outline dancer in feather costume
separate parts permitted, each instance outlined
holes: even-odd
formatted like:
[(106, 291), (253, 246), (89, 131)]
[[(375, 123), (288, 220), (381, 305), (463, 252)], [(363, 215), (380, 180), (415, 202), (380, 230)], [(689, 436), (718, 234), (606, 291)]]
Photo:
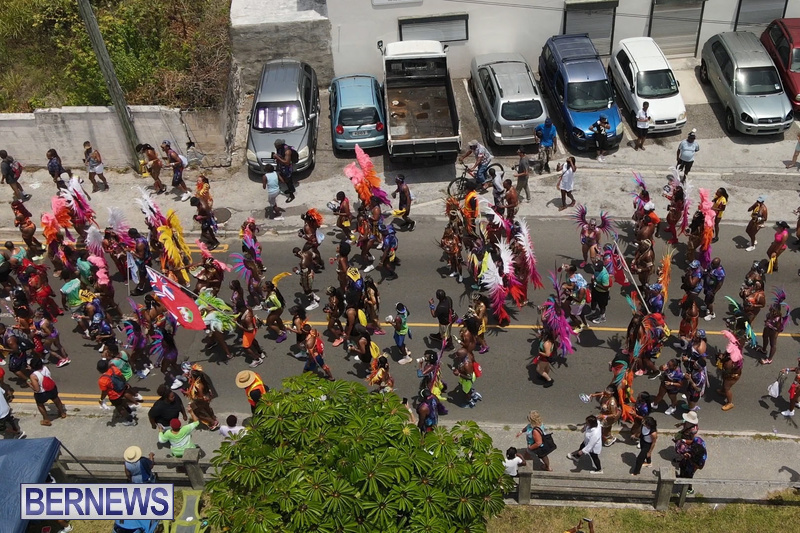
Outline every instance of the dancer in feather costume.
[(135, 200), (145, 217), (145, 222), (149, 231), (149, 242), (150, 246), (154, 251), (163, 249), (159, 239), (159, 235), (158, 228), (169, 225), (167, 220), (154, 200), (152, 193), (149, 190), (142, 187), (138, 187), (141, 196)]
[(671, 333), (661, 313), (652, 313), (642, 318), (633, 354), (637, 368), (642, 372), (657, 373), (658, 371), (654, 361), (659, 357), (663, 345), (669, 337)]
[(542, 328), (550, 332), (548, 338), (552, 338), (555, 344), (554, 349), (551, 353), (555, 355), (560, 347), (561, 350), (561, 357), (565, 359), (568, 354), (574, 353), (574, 349), (570, 336), (575, 335), (567, 317), (567, 313), (564, 308), (564, 297), (562, 294), (561, 287), (555, 274), (551, 271), (549, 277), (554, 290), (554, 296), (549, 296), (539, 308), (541, 315)]
[[(304, 240), (305, 242), (302, 248), (303, 251), (312, 251), (313, 255), (314, 267), (316, 271), (324, 270), (325, 266), (319, 251), (319, 246), (323, 241), (325, 237), (320, 228), (323, 223), (323, 215), (313, 208), (307, 211), (300, 217), (304, 222), (304, 227), (298, 232), (298, 236)], [(378, 234), (379, 243), (383, 238)]]
[(600, 221), (599, 225), (595, 219), (587, 219), (587, 207), (583, 204), (579, 204), (575, 210), (571, 217), (579, 228), (583, 259), (578, 268), (585, 268), (587, 261), (593, 262), (599, 250), (601, 232), (616, 241), (617, 235), (612, 226), (613, 221), (607, 213), (601, 211), (600, 216)]
[(634, 171), (633, 174), (634, 178), (633, 179), (636, 185), (636, 190), (629, 192), (633, 199), (634, 214), (631, 219), (637, 222), (644, 216), (644, 206), (651, 201), (650, 195), (645, 182), (640, 173)]
[(537, 269), (537, 261), (533, 243), (528, 224), (524, 218), (516, 222), (518, 231), (514, 237), (519, 244), (523, 253), (523, 258), (527, 267), (528, 279), (525, 283), (529, 280), (533, 285), (536, 290), (544, 287), (543, 281)]
[(161, 255), (161, 262), (162, 272), (175, 281), (183, 286), (188, 286), (189, 282), (188, 266), (191, 265), (191, 252), (184, 239), (182, 227), (175, 211), (169, 210), (166, 218), (167, 224), (158, 228), (158, 237), (164, 251)]
[(239, 236), (242, 240), (242, 249), (243, 253), (247, 252), (253, 257), (260, 271), (265, 272), (266, 268), (263, 264), (261, 256), (262, 252), (262, 247), (258, 240), (257, 235), (261, 228), (255, 222), (255, 218), (248, 217), (240, 228)]
[(510, 317), (505, 307), (505, 301), (509, 293), (509, 289), (505, 286), (503, 276), (494, 261), (490, 258), (486, 263), (486, 269), (482, 276), (481, 281), (487, 288), (492, 311), (500, 326), (506, 326), (510, 321)]
[(190, 266), (190, 272), (197, 280), (194, 290), (195, 293), (199, 293), (204, 290), (209, 290), (215, 297), (219, 291), (224, 280), (224, 275), (225, 271), (231, 271), (231, 267), (220, 261), (215, 259), (205, 244), (197, 238), (196, 243), (200, 250), (203, 258), (199, 264), (194, 264)]
[(226, 359), (232, 359), (233, 355), (229, 347), (226, 342), (226, 335), (236, 330), (237, 324), (232, 308), (219, 298), (210, 289), (204, 289), (198, 292), (198, 296), (196, 302), (203, 315), (203, 319), (205, 323), (207, 331), (212, 339), (211, 343), (207, 345), (206, 349), (210, 349), (217, 345), (221, 347), (226, 355)]
[(260, 306), (265, 297), (261, 285), (261, 271), (250, 254), (246, 252), (244, 254), (234, 253), (229, 256), (231, 262), (233, 267), (233, 271), (245, 281), (251, 299), (256, 302), (255, 306)]
[(732, 390), (732, 386), (740, 379), (743, 367), (742, 343), (736, 335), (728, 330), (723, 330), (723, 334), (729, 341), (724, 353), (718, 354), (716, 364), (722, 379), (722, 387), (718, 391), (724, 398), (724, 404), (721, 410), (726, 411), (734, 408)]
[(756, 349), (766, 356), (760, 360), (760, 364), (771, 364), (777, 349), (777, 343), (779, 335), (783, 332), (790, 317), (791, 308), (786, 302), (786, 294), (784, 290), (776, 287), (773, 292), (773, 301), (767, 312), (765, 319), (764, 328), (762, 334), (763, 344)]
[(344, 169), (344, 173), (351, 181), (363, 205), (369, 204), (372, 197), (376, 197), (383, 205), (391, 206), (391, 202), (387, 194), (380, 188), (381, 184), (381, 180), (375, 171), (374, 166), (369, 156), (357, 144), (355, 148), (356, 158), (356, 162), (349, 163)]
[(677, 170), (671, 168), (670, 182), (664, 190), (663, 196), (669, 200), (670, 202), (666, 219), (667, 225), (666, 231), (673, 235), (668, 244), (677, 244), (679, 235), (685, 232), (686, 226), (688, 226), (688, 211), (690, 202), (687, 197), (684, 187), (681, 183)]

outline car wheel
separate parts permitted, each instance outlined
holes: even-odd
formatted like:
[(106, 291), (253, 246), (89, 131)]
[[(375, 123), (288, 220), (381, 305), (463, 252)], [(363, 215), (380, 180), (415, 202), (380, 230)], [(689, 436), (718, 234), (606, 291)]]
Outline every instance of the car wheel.
[(736, 128), (733, 114), (729, 108), (726, 112), (725, 121), (726, 130), (729, 135), (735, 135), (737, 132)]
[(705, 61), (701, 61), (700, 72), (700, 79), (702, 83), (707, 84), (709, 83), (708, 70), (707, 65)]

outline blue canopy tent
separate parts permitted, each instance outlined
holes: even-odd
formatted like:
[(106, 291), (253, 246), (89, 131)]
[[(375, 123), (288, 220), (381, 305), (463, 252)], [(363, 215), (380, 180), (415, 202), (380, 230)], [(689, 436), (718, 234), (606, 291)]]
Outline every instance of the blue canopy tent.
[(42, 438), (21, 440), (13, 439), (0, 440), (0, 492), (3, 496), (3, 503), (0, 507), (0, 533), (22, 533), (26, 531), (28, 521), (20, 519), (20, 484), (25, 483), (44, 483), (53, 464), (59, 453), (60, 443), (56, 438)]

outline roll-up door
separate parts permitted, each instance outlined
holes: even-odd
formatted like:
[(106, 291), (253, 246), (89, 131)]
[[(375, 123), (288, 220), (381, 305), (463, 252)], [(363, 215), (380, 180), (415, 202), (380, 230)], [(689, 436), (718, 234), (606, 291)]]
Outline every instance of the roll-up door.
[(649, 34), (657, 43), (666, 56), (696, 55), (698, 40), (702, 19), (705, 0), (653, 0)]
[(576, 0), (567, 0), (566, 5), (564, 27), (563, 34), (588, 34), (598, 51), (602, 55), (610, 55), (613, 41), (615, 13), (617, 2)]
[(740, 0), (737, 15), (735, 27), (736, 30), (751, 31), (759, 36), (772, 20), (785, 17), (784, 16), (788, 0)]

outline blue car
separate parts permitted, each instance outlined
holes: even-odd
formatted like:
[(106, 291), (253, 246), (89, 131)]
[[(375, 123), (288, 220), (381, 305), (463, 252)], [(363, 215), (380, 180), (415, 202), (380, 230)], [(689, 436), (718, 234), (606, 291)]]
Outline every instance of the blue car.
[(353, 75), (334, 78), (330, 86), (330, 109), (332, 144), (335, 150), (354, 150), (357, 143), (362, 148), (384, 147), (386, 141), (385, 114), (381, 87), (376, 78), (366, 75)]
[(583, 150), (597, 146), (594, 134), (589, 128), (603, 115), (607, 117), (610, 124), (607, 134), (607, 148), (613, 148), (619, 144), (623, 135), (623, 124), (614, 96), (612, 85), (607, 78), (606, 71), (596, 49), (587, 34), (554, 36), (547, 40), (539, 60), (539, 74), (542, 86), (550, 95), (565, 125), (564, 138), (574, 149)]

